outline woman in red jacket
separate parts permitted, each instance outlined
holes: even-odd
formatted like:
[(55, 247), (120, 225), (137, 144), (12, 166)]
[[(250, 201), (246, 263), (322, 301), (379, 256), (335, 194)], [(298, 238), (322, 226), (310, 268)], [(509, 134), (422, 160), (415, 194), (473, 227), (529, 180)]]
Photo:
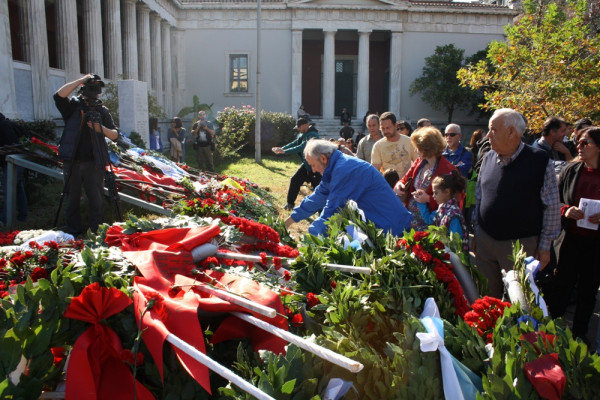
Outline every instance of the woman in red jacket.
[(419, 129), (412, 134), (410, 138), (419, 155), (407, 172), (396, 185), (394, 190), (402, 199), (407, 208), (413, 215), (412, 228), (416, 230), (423, 230), (427, 228), (427, 224), (422, 217), (412, 193), (418, 189), (423, 189), (429, 198), (427, 202), (429, 210), (433, 213), (438, 207), (438, 203), (434, 200), (431, 182), (436, 177), (442, 175), (449, 174), (457, 168), (443, 157), (442, 153), (446, 147), (446, 143), (440, 131), (433, 126)]

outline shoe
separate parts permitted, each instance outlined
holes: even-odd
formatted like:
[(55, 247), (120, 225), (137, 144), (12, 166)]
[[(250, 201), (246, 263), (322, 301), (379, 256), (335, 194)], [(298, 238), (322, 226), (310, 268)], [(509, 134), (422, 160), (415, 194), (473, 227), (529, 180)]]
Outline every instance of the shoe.
[(290, 211), (294, 209), (294, 204), (288, 203), (285, 207), (284, 205), (284, 210)]

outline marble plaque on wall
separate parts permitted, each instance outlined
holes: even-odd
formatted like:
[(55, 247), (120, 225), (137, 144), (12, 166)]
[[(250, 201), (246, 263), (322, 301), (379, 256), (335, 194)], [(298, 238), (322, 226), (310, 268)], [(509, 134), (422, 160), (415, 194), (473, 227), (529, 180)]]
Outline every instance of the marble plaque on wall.
[(127, 135), (134, 131), (140, 134), (146, 146), (149, 146), (149, 128), (148, 105), (148, 96), (147, 83), (142, 81), (134, 80), (118, 80), (118, 86), (119, 108), (119, 116), (120, 124), (119, 129)]

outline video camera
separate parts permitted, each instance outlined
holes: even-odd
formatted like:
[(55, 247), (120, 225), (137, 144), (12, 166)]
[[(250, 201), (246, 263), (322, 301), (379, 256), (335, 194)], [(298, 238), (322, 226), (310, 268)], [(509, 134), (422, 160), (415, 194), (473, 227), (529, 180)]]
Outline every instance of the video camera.
[(102, 94), (102, 88), (106, 86), (102, 80), (101, 80), (100, 76), (94, 74), (92, 78), (88, 79), (83, 85), (80, 91), (81, 95), (85, 96), (90, 99), (97, 99), (98, 95)]

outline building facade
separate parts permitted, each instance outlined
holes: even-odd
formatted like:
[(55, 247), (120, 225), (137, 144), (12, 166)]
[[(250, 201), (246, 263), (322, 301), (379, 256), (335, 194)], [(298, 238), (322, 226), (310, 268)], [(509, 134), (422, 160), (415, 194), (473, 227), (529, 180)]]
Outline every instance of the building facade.
[[(145, 81), (168, 115), (174, 115), (197, 95), (202, 103), (214, 103), (213, 110), (218, 111), (228, 106), (255, 105), (257, 89), (257, 4), (255, 0), (30, 0), (0, 0), (0, 17), (5, 33), (0, 40), (0, 111), (9, 117), (28, 120), (60, 118), (52, 102), (52, 93), (64, 83), (89, 72), (97, 73), (106, 80), (131, 79)], [(452, 43), (469, 55), (485, 48), (490, 41), (504, 39), (504, 26), (511, 22), (516, 13), (508, 7), (468, 3), (396, 0), (262, 0), (260, 31), (261, 38), (260, 87), (262, 109), (295, 114), (301, 103), (311, 115), (333, 120), (345, 106), (353, 115), (361, 118), (368, 111), (392, 111), (402, 118), (413, 120), (426, 116), (432, 119), (445, 120), (444, 113), (432, 110), (416, 96), (409, 96), (409, 85), (421, 75), (424, 59), (432, 54), (437, 46)], [(457, 120), (467, 117), (458, 113)]]

